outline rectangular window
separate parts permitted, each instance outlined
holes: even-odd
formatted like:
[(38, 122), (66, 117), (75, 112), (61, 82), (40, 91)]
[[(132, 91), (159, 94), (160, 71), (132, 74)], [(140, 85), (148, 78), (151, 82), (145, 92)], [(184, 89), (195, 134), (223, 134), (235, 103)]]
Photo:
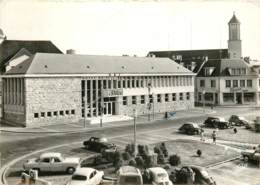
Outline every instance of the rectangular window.
[(39, 113), (34, 113), (34, 118), (39, 118)]
[(172, 101), (176, 101), (176, 93), (172, 93)]
[(73, 110), (75, 109), (71, 110), (71, 114), (74, 115), (75, 114), (75, 110)]
[(165, 94), (165, 102), (169, 102), (169, 94)]
[(205, 87), (205, 80), (200, 80), (200, 87)]
[(41, 112), (41, 117), (45, 117), (45, 112)]
[(59, 115), (63, 116), (64, 115), (64, 111), (59, 111)]
[(132, 88), (135, 88), (135, 78), (133, 76), (132, 81)]
[(186, 99), (189, 100), (190, 100), (190, 93), (188, 91), (186, 94)]
[(123, 96), (123, 105), (127, 105), (127, 97), (125, 96)]
[(136, 102), (136, 96), (132, 96), (132, 104), (134, 104), (135, 106)]
[(231, 87), (231, 80), (226, 80), (225, 83), (226, 81), (226, 86), (227, 88)]
[(141, 95), (141, 104), (145, 104), (145, 95)]
[(117, 81), (115, 80), (113, 80), (113, 89), (116, 89), (117, 87)]
[(152, 103), (153, 103), (153, 96), (151, 95), (149, 95), (149, 102)]
[(238, 80), (233, 80), (233, 87), (238, 87)]
[(240, 80), (240, 87), (245, 87), (245, 80)]
[(216, 87), (216, 81), (215, 80), (211, 80), (211, 87), (214, 88)]
[(130, 88), (130, 77), (128, 77), (127, 80), (127, 88)]
[(54, 116), (57, 116), (58, 114), (57, 110), (56, 112), (55, 110), (53, 113)]
[[(107, 88), (107, 84), (105, 83), (108, 81), (104, 80), (103, 81), (103, 89), (106, 89)], [(89, 87), (88, 89), (90, 89)]]
[(252, 80), (247, 80), (247, 87), (252, 87)]
[(157, 102), (160, 103), (161, 101), (161, 94), (157, 94)]
[(47, 112), (47, 116), (50, 117), (52, 116), (51, 112)]
[[(108, 83), (108, 87), (106, 88), (111, 89), (111, 80), (109, 78)], [(95, 89), (94, 87), (93, 89)]]
[(118, 80), (118, 88), (121, 88), (121, 81), (123, 80), (119, 79)]
[(66, 110), (65, 113), (67, 115), (69, 115), (69, 110)]
[(179, 100), (181, 100), (182, 102), (183, 98), (183, 93), (179, 93)]
[(124, 78), (122, 82), (123, 82), (123, 88), (126, 88), (126, 80)]
[(139, 88), (140, 87), (139, 78), (137, 78), (136, 83), (136, 87)]
[(246, 74), (246, 68), (242, 68), (241, 70), (241, 74), (244, 75)]

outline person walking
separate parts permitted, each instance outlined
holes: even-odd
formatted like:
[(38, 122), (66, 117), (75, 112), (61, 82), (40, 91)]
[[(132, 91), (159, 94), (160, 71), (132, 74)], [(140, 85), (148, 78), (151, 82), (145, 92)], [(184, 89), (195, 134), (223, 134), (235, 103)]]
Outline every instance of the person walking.
[(234, 128), (233, 130), (235, 135), (237, 132), (237, 128)]
[(212, 134), (213, 143), (216, 144), (216, 131), (214, 130)]
[(204, 133), (204, 131), (201, 127), (200, 134), (201, 139), (200, 140), (204, 142), (205, 142)]

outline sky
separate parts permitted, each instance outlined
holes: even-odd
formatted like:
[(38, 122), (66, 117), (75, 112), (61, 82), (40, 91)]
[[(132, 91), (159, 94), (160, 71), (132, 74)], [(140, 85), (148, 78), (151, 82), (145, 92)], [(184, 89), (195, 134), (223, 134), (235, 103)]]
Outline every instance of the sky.
[(124, 0), (19, 0), (0, 0), (0, 27), (7, 36), (8, 39), (27, 40), (50, 40), (65, 53), (67, 49), (74, 49), (79, 54), (106, 55), (121, 55), (125, 54), (129, 55), (146, 56), (149, 51), (172, 50), (209, 49), (227, 48), (228, 32), (228, 22), (231, 18), (234, 11), (241, 24), (242, 56), (249, 56), (253, 59), (260, 59), (260, 1), (256, 0)]

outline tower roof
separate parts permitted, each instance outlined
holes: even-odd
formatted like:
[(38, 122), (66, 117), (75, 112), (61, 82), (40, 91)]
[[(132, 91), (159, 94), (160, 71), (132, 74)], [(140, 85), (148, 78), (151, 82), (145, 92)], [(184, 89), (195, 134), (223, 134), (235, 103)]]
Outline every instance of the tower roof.
[(240, 22), (237, 18), (235, 14), (236, 13), (234, 13), (232, 18), (230, 19), (229, 24), (236, 23), (240, 23)]

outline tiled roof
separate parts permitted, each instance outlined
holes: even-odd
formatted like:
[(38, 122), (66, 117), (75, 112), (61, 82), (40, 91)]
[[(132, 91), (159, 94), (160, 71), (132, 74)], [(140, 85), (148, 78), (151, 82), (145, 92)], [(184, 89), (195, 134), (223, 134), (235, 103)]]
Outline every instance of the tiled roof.
[[(0, 45), (0, 65), (2, 66), (4, 66), (6, 62), (7, 62), (18, 52), (22, 49), (26, 49), (29, 53), (34, 54), (38, 52), (45, 53), (63, 53), (50, 41), (37, 41), (17, 40), (4, 40)], [(3, 67), (2, 67), (1, 71), (3, 71)]]
[(232, 15), (234, 16), (230, 19), (229, 24), (236, 23), (240, 23), (236, 16), (235, 15), (235, 14)]
[(150, 74), (164, 73), (185, 74), (193, 74), (192, 72), (173, 61), (167, 58), (136, 57), (112, 56), (83, 55), (73, 55), (57, 54), (37, 53), (29, 59), (25, 61), (8, 71), (6, 74), (71, 74), (115, 74), (113, 73), (122, 74), (143, 74), (141, 73)]
[(249, 69), (251, 67), (242, 59), (223, 59), (221, 60), (208, 60), (204, 65), (200, 71), (197, 75), (197, 77), (206, 77), (204, 71), (205, 68), (210, 67), (214, 68), (214, 70), (211, 75), (212, 76), (230, 76), (229, 69), (232, 68), (245, 68)]

